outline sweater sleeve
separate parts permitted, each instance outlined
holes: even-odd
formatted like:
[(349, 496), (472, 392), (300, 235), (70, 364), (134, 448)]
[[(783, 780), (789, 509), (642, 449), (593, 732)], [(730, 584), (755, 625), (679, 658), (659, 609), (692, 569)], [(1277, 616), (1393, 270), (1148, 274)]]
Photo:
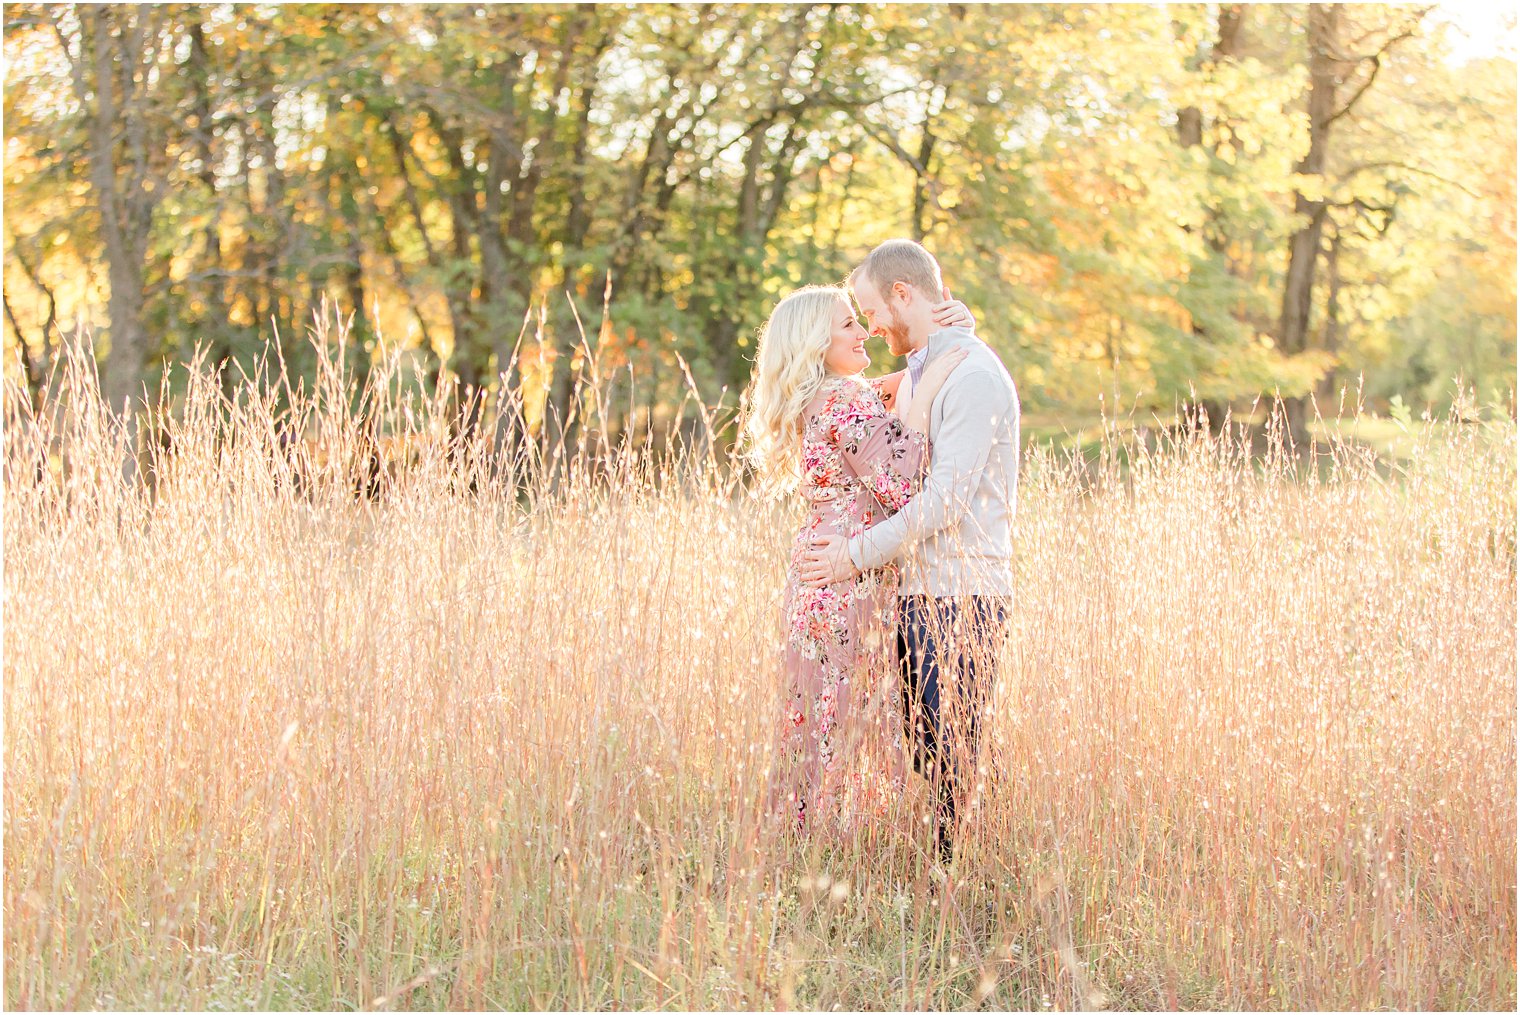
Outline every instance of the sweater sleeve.
[(854, 565), (862, 570), (879, 567), (900, 555), (903, 549), (961, 521), (970, 510), (973, 497), (988, 462), (994, 437), (1005, 416), (1016, 411), (994, 375), (972, 372), (942, 394), (944, 409), (935, 439), (931, 465), (922, 489), (897, 513), (848, 541), (848, 553)]

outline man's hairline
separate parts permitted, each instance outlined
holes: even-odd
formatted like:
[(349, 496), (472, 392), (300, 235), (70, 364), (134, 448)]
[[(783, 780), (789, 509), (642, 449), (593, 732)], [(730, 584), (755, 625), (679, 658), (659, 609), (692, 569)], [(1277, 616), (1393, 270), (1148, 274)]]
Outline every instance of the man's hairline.
[[(847, 284), (853, 293), (858, 287), (857, 279), (864, 278), (870, 282), (878, 297), (885, 302), (886, 294), (876, 282), (870, 278), (865, 265), (863, 264), (853, 270), (847, 279)], [(929, 298), (930, 294), (920, 286), (907, 279), (897, 278), (888, 283), (888, 289), (900, 283), (916, 291), (919, 295)]]

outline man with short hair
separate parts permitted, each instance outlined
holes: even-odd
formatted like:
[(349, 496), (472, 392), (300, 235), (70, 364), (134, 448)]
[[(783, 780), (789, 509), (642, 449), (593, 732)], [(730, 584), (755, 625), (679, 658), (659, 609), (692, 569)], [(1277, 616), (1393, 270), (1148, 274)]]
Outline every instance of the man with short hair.
[[(956, 347), (969, 353), (948, 379), (932, 405), (929, 428), (932, 464), (921, 491), (900, 511), (850, 540), (837, 536), (817, 540), (802, 564), (800, 577), (813, 587), (844, 580), (897, 559), (902, 565), (897, 641), (902, 665), (905, 726), (912, 743), (915, 769), (929, 779), (936, 799), (935, 825), (940, 857), (947, 865), (952, 858), (957, 817), (974, 770), (980, 717), (994, 673), (1012, 591), (1012, 532), (1019, 461), (1019, 403), (1014, 383), (998, 356), (968, 328), (936, 328), (930, 309), (944, 292), (939, 264), (923, 246), (910, 240), (891, 240), (875, 248), (850, 277), (851, 288), (873, 335), (882, 335), (892, 353), (909, 357), (905, 386), (911, 386), (928, 362)], [(909, 393), (900, 389), (896, 404), (906, 404)]]

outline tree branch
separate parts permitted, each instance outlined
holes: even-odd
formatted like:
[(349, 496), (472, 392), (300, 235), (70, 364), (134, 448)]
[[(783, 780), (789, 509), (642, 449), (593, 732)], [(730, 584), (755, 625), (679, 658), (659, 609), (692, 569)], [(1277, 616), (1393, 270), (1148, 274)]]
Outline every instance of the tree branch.
[(1348, 181), (1361, 173), (1381, 169), (1397, 169), (1410, 173), (1430, 178), (1453, 187), (1467, 195), (1479, 200), (1483, 196), (1462, 183), (1427, 169), (1392, 160), (1358, 164), (1352, 167), (1338, 178), (1340, 182)]
[(878, 129), (862, 116), (852, 115), (851, 119), (865, 131), (867, 135), (885, 147), (901, 161), (921, 175), (927, 175), (926, 167), (913, 155), (903, 148), (895, 137)]
[(1416, 14), (1408, 27), (1384, 41), (1377, 51), (1367, 56), (1354, 58), (1358, 61), (1370, 61), (1372, 65), (1366, 79), (1346, 103), (1325, 122), (1327, 126), (1350, 112), (1375, 81), (1382, 66), (1383, 59), (1397, 43), (1412, 37), (1420, 22), (1431, 8), (1426, 8)]
[(12, 233), (10, 248), (11, 254), (27, 279), (47, 298), (49, 306), (48, 316), (42, 330), (43, 346), (44, 351), (51, 358), (52, 346), (49, 337), (57, 318), (57, 301), (54, 291), (41, 281), (38, 269), (28, 263), (17, 237)]
[(1335, 112), (1325, 121), (1326, 127), (1350, 112), (1355, 105), (1370, 88), (1376, 79), (1382, 64), (1381, 54), (1375, 54), (1370, 58), (1372, 67), (1366, 79), (1354, 94)]

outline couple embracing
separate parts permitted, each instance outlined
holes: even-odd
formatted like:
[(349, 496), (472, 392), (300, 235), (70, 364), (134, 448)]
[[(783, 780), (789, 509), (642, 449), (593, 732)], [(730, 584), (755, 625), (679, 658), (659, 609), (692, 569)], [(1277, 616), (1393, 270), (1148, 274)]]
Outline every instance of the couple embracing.
[[(968, 792), (975, 782), (978, 735), (1003, 641), (1012, 588), (1012, 528), (1019, 457), (1019, 403), (1012, 379), (995, 353), (976, 336), (968, 309), (948, 297), (937, 261), (918, 243), (895, 239), (876, 248), (850, 276), (849, 287), (809, 287), (788, 295), (776, 306), (762, 334), (744, 434), (749, 458), (763, 474), (797, 490), (807, 514), (793, 546), (783, 596), (788, 690), (769, 802), (772, 816), (799, 831), (827, 837), (850, 835), (899, 811), (909, 766), (929, 783), (938, 856), (948, 864)], [(891, 353), (908, 357), (905, 371), (865, 380), (867, 334), (884, 338)]]

